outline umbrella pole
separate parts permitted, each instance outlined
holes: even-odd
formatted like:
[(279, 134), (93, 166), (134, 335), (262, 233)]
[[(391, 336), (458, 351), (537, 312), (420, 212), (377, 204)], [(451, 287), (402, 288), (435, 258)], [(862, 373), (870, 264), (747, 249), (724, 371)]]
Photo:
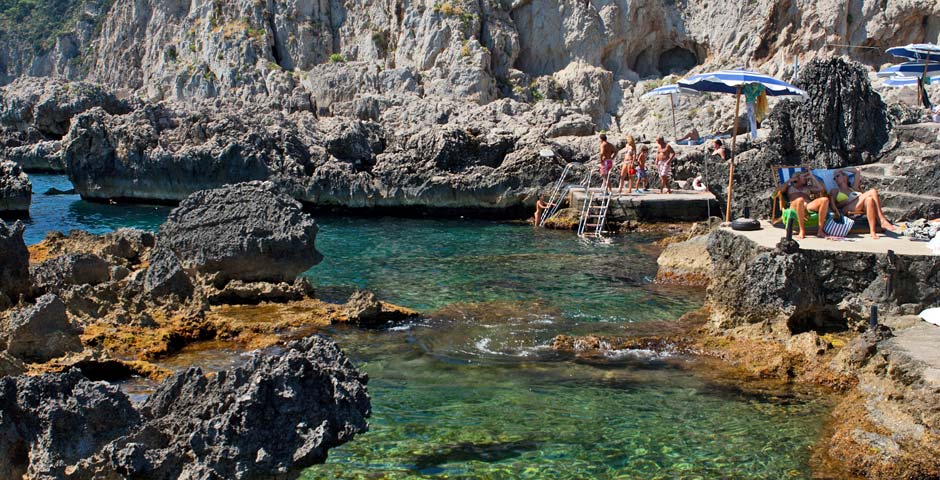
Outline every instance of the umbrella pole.
[(678, 139), (676, 128), (675, 106), (673, 100), (670, 95), (670, 102), (672, 110), (672, 118), (674, 134), (674, 141)]
[(924, 104), (923, 94), (924, 96), (926, 91), (924, 85), (926, 84), (930, 59), (930, 54), (928, 50), (925, 62), (925, 66), (923, 75), (920, 82), (918, 84), (918, 93), (919, 99), (918, 99), (922, 107)]
[(734, 165), (736, 140), (738, 129), (738, 121), (740, 104), (741, 86), (738, 85), (736, 95), (736, 103), (733, 130), (733, 134), (731, 144), (731, 151), (729, 163), (729, 178), (726, 211), (726, 222), (731, 222), (732, 191), (733, 185)]

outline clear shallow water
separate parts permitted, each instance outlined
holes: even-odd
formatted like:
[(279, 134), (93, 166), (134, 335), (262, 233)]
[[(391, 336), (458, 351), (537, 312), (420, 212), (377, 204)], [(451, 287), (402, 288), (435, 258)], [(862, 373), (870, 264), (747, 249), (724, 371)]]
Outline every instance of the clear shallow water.
[[(568, 232), (534, 232), (530, 227), (498, 222), (344, 218), (318, 215), (321, 228), (317, 244), (327, 259), (308, 273), (323, 297), (340, 301), (354, 288), (370, 288), (384, 299), (426, 312), (427, 319), (386, 332), (339, 328), (328, 331), (369, 375), (374, 412), (370, 432), (331, 452), (327, 464), (308, 469), (301, 478), (730, 478), (808, 478), (810, 451), (830, 407), (824, 399), (788, 392), (749, 395), (712, 384), (683, 367), (693, 360), (630, 350), (594, 363), (577, 362), (552, 353), (548, 346), (557, 334), (656, 332), (701, 303), (701, 292), (651, 286), (657, 250), (649, 237), (633, 235), (604, 244), (579, 242)], [(99, 233), (123, 226), (156, 229), (170, 210), (165, 207), (135, 207), (89, 204), (74, 196), (44, 196), (48, 187), (71, 188), (63, 176), (32, 176), (36, 194), (26, 236), (29, 244), (40, 241), (49, 230), (83, 229)], [(200, 362), (209, 369), (226, 367), (237, 354), (209, 350), (179, 357)]]

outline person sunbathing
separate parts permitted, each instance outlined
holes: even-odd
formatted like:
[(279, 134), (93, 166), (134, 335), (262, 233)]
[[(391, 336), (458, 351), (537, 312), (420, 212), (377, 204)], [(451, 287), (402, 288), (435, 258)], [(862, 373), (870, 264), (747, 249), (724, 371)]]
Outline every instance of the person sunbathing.
[(691, 131), (684, 136), (676, 140), (676, 143), (680, 143), (687, 142), (691, 144), (699, 141), (701, 137), (698, 130), (693, 127)]
[(806, 172), (793, 177), (779, 189), (783, 194), (787, 195), (790, 207), (796, 211), (799, 228), (798, 239), (805, 239), (805, 224), (808, 218), (808, 212), (818, 212), (819, 222), (817, 232), (817, 236), (821, 238), (827, 238), (823, 228), (829, 209), (829, 200), (824, 196), (825, 188), (810, 173)]
[(852, 215), (865, 214), (868, 220), (871, 235), (874, 240), (878, 238), (876, 230), (877, 223), (880, 219), (882, 228), (892, 232), (896, 231), (896, 227), (888, 221), (884, 214), (878, 192), (874, 188), (862, 193), (858, 188), (861, 177), (861, 171), (857, 168), (853, 168), (855, 177), (850, 186), (849, 181), (849, 176), (845, 169), (838, 170), (832, 175), (837, 187), (831, 190), (829, 195), (836, 214)]

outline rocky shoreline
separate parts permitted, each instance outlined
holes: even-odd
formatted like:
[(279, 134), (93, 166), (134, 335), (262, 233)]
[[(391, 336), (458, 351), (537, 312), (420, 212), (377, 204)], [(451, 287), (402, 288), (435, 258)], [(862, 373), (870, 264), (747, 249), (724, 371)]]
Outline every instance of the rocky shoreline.
[[(557, 337), (552, 347), (557, 351), (583, 358), (603, 357), (610, 352), (634, 349), (718, 360), (726, 382), (774, 381), (805, 388), (823, 387), (836, 401), (831, 419), (813, 457), (816, 464), (843, 470), (845, 475), (879, 479), (908, 478), (932, 478), (940, 474), (937, 450), (940, 423), (936, 404), (940, 390), (937, 374), (940, 359), (933, 353), (940, 330), (912, 315), (940, 301), (940, 257), (804, 250), (784, 242), (776, 249), (765, 248), (727, 229), (710, 229), (697, 225), (692, 239), (672, 244), (662, 253), (658, 278), (668, 282), (684, 278), (694, 285), (704, 278), (708, 288), (703, 308), (684, 317), (662, 334), (619, 337)], [(868, 326), (869, 307), (878, 305), (881, 316), (879, 327)], [(684, 259), (704, 256), (705, 262), (690, 263)]]
[[(299, 204), (270, 183), (254, 182), (194, 193), (173, 210), (157, 234), (126, 228), (101, 236), (78, 231), (50, 234), (45, 241), (26, 249), (22, 223), (0, 224), (0, 243), (4, 252), (0, 265), (0, 374), (0, 454), (10, 462), (0, 462), (0, 477), (137, 478), (255, 478), (286, 475), (325, 460), (327, 450), (365, 432), (371, 409), (366, 376), (355, 369), (336, 344), (315, 334), (333, 322), (371, 328), (415, 318), (416, 312), (387, 304), (366, 292), (355, 293), (346, 305), (331, 305), (316, 299), (308, 281), (297, 277), (322, 259), (315, 247), (316, 225)], [(211, 340), (256, 353), (242, 364), (209, 376), (197, 368), (174, 373), (153, 363), (192, 344)], [(111, 384), (135, 375), (152, 378), (157, 388), (142, 405), (132, 404), (127, 395)], [(71, 431), (84, 431), (82, 436), (67, 435)]]

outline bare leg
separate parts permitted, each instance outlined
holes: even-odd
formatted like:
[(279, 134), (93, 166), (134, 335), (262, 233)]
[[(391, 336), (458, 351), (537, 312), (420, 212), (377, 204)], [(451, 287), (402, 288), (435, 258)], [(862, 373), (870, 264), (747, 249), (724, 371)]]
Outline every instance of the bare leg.
[(864, 200), (864, 206), (866, 210), (866, 216), (867, 216), (870, 229), (870, 232), (872, 239), (879, 239), (876, 230), (876, 223), (877, 219), (876, 204), (873, 198), (868, 198)]
[(664, 181), (666, 188), (666, 193), (670, 194), (672, 193), (671, 188), (671, 177), (664, 177)]
[(796, 210), (799, 229), (798, 238), (803, 240), (805, 237), (805, 222), (807, 214), (805, 199), (799, 198), (791, 202), (791, 206)]
[(829, 206), (829, 198), (819, 198), (810, 203), (809, 208), (818, 213), (819, 223), (818, 221), (817, 236), (825, 239), (827, 236), (824, 231), (824, 225), (827, 218)]
[(874, 200), (882, 227), (887, 230), (893, 232), (898, 229), (885, 217), (878, 192), (874, 189), (868, 191)]

